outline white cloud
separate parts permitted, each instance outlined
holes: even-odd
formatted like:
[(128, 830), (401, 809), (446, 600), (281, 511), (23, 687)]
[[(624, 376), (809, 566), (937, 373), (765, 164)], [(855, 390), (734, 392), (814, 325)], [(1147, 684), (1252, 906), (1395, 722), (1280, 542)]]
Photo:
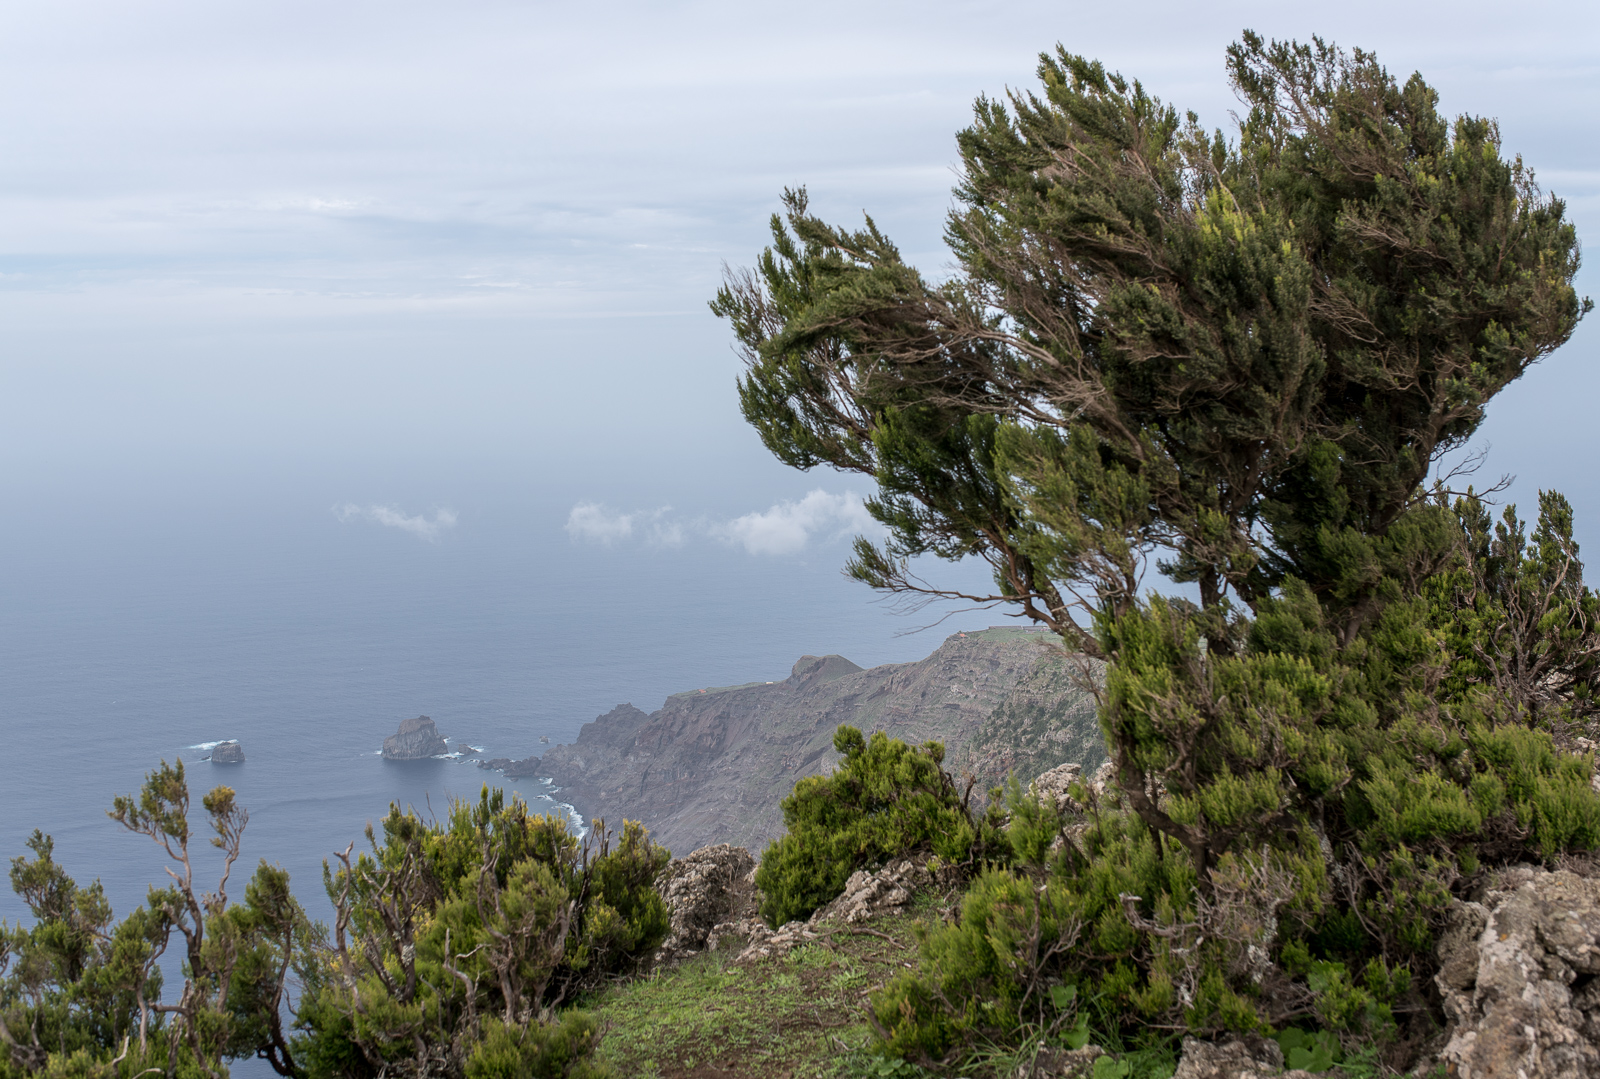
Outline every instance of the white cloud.
[(341, 522), (362, 520), (410, 533), (428, 542), (437, 542), (442, 531), (455, 527), (458, 515), (450, 509), (435, 509), (432, 518), (422, 514), (408, 515), (396, 507), (377, 504), (361, 505), (346, 503), (334, 508), (334, 512)]
[(752, 512), (729, 521), (685, 520), (674, 517), (670, 506), (648, 511), (619, 512), (594, 502), (578, 502), (569, 512), (565, 528), (571, 539), (608, 546), (633, 538), (655, 546), (682, 547), (691, 536), (710, 537), (756, 555), (791, 555), (804, 550), (815, 535), (829, 541), (879, 528), (866, 512), (861, 497), (853, 493), (832, 494), (817, 488), (797, 501), (778, 502), (765, 512)]
[(814, 534), (825, 533), (830, 540), (873, 529), (874, 525), (859, 496), (852, 493), (834, 494), (816, 488), (797, 502), (780, 502), (766, 511), (747, 514), (710, 530), (712, 535), (728, 543), (742, 546), (750, 554), (781, 555), (795, 554), (804, 549)]
[(597, 503), (580, 502), (571, 509), (565, 528), (572, 540), (585, 540), (608, 545), (633, 535), (633, 522), (637, 514), (613, 513)]

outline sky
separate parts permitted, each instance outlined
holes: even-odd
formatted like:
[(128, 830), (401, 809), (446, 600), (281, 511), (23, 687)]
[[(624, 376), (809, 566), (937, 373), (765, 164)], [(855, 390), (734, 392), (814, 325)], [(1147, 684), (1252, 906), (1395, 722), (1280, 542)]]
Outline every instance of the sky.
[[(1588, 3), (1136, 3), (572, 3), (9, 0), (0, 18), (0, 495), (17, 506), (52, 498), (97, 505), (173, 497), (244, 499), (267, 486), (433, 543), (470, 524), (470, 508), (486, 489), (535, 488), (575, 544), (725, 542), (753, 557), (791, 555), (858, 522), (859, 479), (790, 473), (771, 460), (737, 416), (730, 335), (706, 308), (724, 267), (753, 261), (784, 186), (806, 185), (822, 215), (847, 223), (868, 210), (914, 262), (936, 276), (947, 264), (939, 237), (954, 178), (954, 138), (977, 96), (1031, 85), (1038, 52), (1057, 44), (1101, 59), (1214, 126), (1230, 124), (1222, 50), (1244, 30), (1369, 47), (1397, 74), (1419, 69), (1441, 92), (1444, 110), (1497, 116), (1505, 139), (1568, 204), (1582, 237), (1600, 236), (1600, 17)], [(1581, 537), (1600, 548), (1600, 481), (1593, 472), (1590, 411), (1600, 383), (1594, 318), (1568, 346), (1497, 400), (1483, 434), (1491, 471), (1517, 474), (1516, 498), (1553, 485), (1574, 497)]]

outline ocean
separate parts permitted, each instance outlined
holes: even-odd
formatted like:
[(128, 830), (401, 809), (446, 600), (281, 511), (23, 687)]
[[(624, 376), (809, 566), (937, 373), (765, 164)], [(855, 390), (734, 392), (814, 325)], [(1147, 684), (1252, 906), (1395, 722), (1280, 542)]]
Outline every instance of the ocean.
[[(482, 484), (435, 540), (341, 514), (317, 484), (282, 481), (151, 489), (112, 484), (76, 490), (17, 489), (8, 496), (11, 527), (0, 539), (0, 729), (7, 765), (0, 793), (0, 853), (17, 856), (35, 827), (54, 836), (57, 860), (83, 884), (99, 878), (117, 911), (125, 913), (166, 877), (158, 848), (106, 818), (113, 796), (137, 791), (145, 773), (162, 761), (184, 760), (194, 801), (219, 782), (233, 787), (250, 814), (232, 895), (261, 859), (287, 867), (298, 896), (315, 918), (329, 915), (320, 867), (395, 803), (441, 814), (452, 797), (475, 798), (485, 782), (514, 791), (548, 812), (562, 809), (537, 779), (509, 781), (460, 761), (385, 762), (377, 751), (403, 718), (429, 714), (444, 735), (514, 759), (574, 738), (581, 725), (623, 701), (650, 711), (677, 690), (785, 677), (801, 653), (838, 652), (865, 666), (926, 656), (949, 632), (999, 620), (988, 611), (905, 636), (933, 616), (897, 614), (838, 572), (847, 554), (845, 539), (821, 537), (799, 556), (754, 556), (696, 532), (679, 545), (575, 543), (563, 527), (573, 501), (569, 488)], [(247, 762), (231, 766), (206, 764), (204, 745), (222, 739), (240, 740)], [(8, 888), (0, 896), (0, 919), (26, 918), (26, 910)], [(207, 848), (199, 861), (210, 874), (217, 864)], [(260, 1062), (237, 1066), (237, 1074), (257, 1074)]]

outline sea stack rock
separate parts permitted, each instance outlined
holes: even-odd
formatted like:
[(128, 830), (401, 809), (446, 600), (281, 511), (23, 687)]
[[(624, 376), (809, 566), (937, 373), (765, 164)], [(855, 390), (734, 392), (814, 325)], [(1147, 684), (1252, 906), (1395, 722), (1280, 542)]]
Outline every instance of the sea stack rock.
[(447, 753), (449, 748), (438, 732), (434, 721), (425, 715), (402, 721), (395, 735), (385, 739), (382, 752), (383, 758), (391, 760), (410, 760), (426, 758)]
[(240, 743), (234, 739), (218, 742), (211, 750), (210, 761), (214, 764), (234, 764), (243, 763), (246, 759)]

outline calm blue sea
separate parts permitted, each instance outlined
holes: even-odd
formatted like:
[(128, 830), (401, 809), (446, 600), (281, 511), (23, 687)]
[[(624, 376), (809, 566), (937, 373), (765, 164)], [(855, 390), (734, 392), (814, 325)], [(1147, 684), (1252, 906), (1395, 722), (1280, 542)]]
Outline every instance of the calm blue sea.
[[(340, 519), (316, 484), (217, 482), (156, 492), (133, 485), (11, 492), (0, 548), (0, 737), (6, 764), (0, 786), (0, 855), (15, 856), (36, 826), (55, 836), (57, 859), (82, 882), (101, 879), (118, 912), (140, 902), (148, 885), (165, 880), (155, 844), (124, 832), (104, 815), (114, 794), (131, 792), (160, 760), (184, 759), (195, 797), (216, 782), (233, 786), (249, 810), (243, 876), (262, 858), (289, 868), (301, 899), (319, 917), (329, 910), (319, 882), (322, 859), (351, 842), (393, 802), (441, 811), (452, 796), (474, 797), (487, 779), (539, 801), (543, 791), (535, 779), (508, 783), (465, 762), (387, 763), (376, 752), (402, 718), (430, 714), (444, 734), (511, 758), (537, 753), (542, 735), (569, 742), (582, 724), (623, 701), (650, 711), (676, 690), (784, 677), (801, 653), (841, 652), (863, 665), (920, 658), (954, 629), (997, 620), (986, 612), (911, 636), (897, 635), (931, 619), (896, 615), (839, 574), (845, 542), (825, 542), (796, 558), (755, 557), (694, 534), (680, 547), (575, 545), (563, 530), (572, 492), (487, 484), (454, 504), (459, 521), (433, 544), (392, 528)], [(227, 737), (241, 740), (248, 760), (238, 767), (202, 764), (195, 746)], [(26, 909), (4, 888), (0, 918), (19, 919)]]

